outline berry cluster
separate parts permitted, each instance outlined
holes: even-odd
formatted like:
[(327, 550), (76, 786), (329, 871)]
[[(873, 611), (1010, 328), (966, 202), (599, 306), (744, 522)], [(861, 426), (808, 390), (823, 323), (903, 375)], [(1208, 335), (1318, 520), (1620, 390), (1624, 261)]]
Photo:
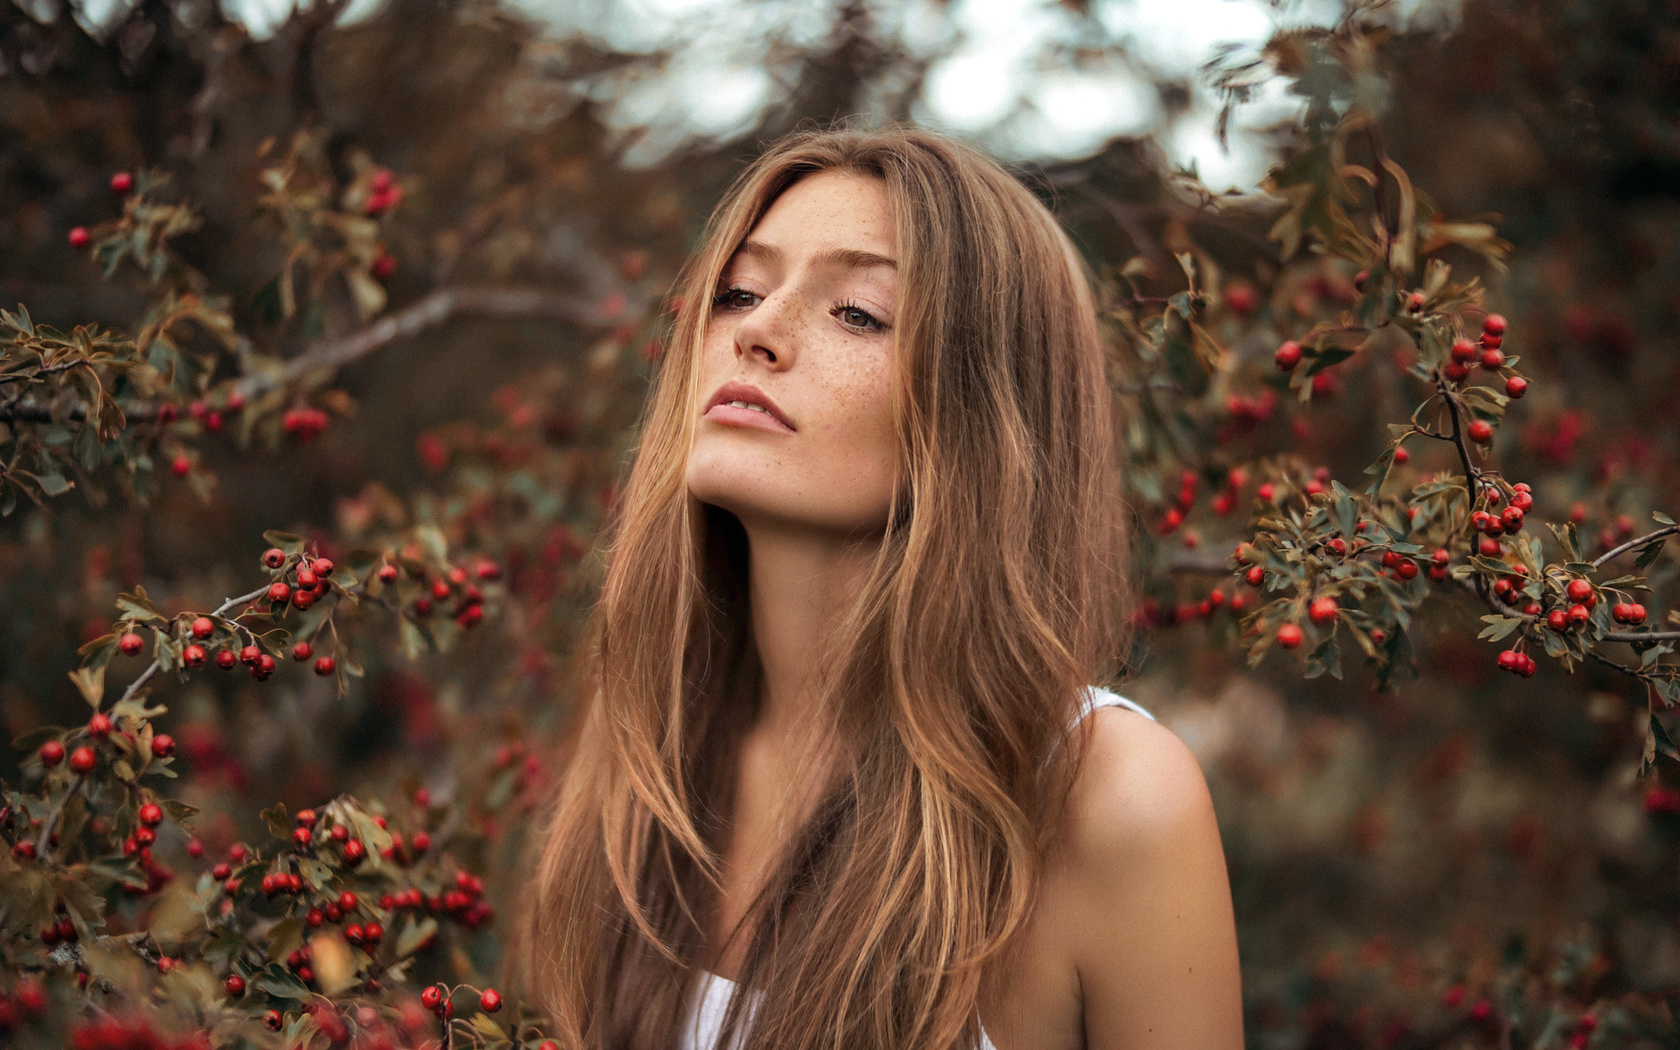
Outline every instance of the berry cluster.
[(325, 429), (329, 421), (328, 414), (323, 410), (313, 407), (289, 408), (284, 414), (282, 423), (284, 432), (290, 437), (301, 443), (307, 443), (319, 436)]

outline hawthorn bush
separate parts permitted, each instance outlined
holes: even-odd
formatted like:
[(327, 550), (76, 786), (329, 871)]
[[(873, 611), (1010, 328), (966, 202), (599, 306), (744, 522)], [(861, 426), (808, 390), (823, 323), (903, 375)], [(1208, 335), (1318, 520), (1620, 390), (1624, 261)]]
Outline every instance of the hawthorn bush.
[[(671, 277), (743, 150), (704, 142), (667, 164), (629, 171), (588, 95), (643, 58), (554, 42), (495, 9), (399, 4), (355, 27), (321, 5), (257, 44), (214, 14), (148, 1), (105, 41), (9, 7), (0, 18), (0, 229), (16, 247), (0, 270), (0, 430), (0, 689), (17, 759), (0, 807), (0, 1035), (19, 1046), (545, 1046), (544, 1024), (502, 981), (503, 943), (516, 932), (523, 832), (546, 798), (575, 687), (572, 659), (645, 385), (659, 363)], [(1383, 29), (1380, 5), (1355, 6), (1334, 29), (1282, 32), (1258, 58), (1210, 69), (1235, 111), (1259, 75), (1286, 76), (1303, 102), (1260, 199), (1218, 199), (1132, 142), (1038, 173), (1099, 273), (1140, 554), (1138, 674), (1128, 688), (1197, 748), (1216, 796), (1236, 895), (1252, 1046), (1659, 1047), (1680, 1039), (1674, 862), (1680, 823), (1670, 708), (1679, 700), (1673, 330), (1674, 143), (1651, 132), (1673, 113), (1676, 52), (1647, 41), (1649, 12), (1486, 0), (1445, 37)], [(885, 30), (848, 8), (832, 49), (810, 54), (800, 87), (760, 135), (883, 98)], [(1594, 131), (1557, 127), (1544, 108), (1558, 97), (1592, 115)]]

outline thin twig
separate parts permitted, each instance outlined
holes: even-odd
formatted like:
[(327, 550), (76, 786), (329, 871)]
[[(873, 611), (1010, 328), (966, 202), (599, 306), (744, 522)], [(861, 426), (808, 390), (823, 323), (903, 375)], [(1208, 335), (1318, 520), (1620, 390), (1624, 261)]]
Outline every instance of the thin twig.
[(1632, 539), (1612, 549), (1591, 562), (1592, 568), (1597, 568), (1631, 549), (1647, 545), (1651, 542), (1671, 535), (1680, 534), (1680, 523), (1659, 529), (1643, 536)]
[(81, 789), (87, 778), (86, 773), (78, 774), (65, 794), (59, 799), (43, 824), (37, 843), (36, 851), (43, 865), (51, 863), (51, 839), (69, 802)]
[[(598, 305), (577, 296), (558, 295), (538, 288), (440, 288), (346, 338), (317, 344), (273, 373), (249, 375), (236, 382), (233, 389), (247, 399), (300, 380), (318, 370), (337, 370), (398, 339), (414, 336), (459, 314), (505, 317), (545, 317), (594, 326), (612, 324), (617, 318), (605, 316)], [(14, 400), (0, 405), (0, 422), (16, 421), (46, 423), (54, 421), (50, 406), (30, 400)], [(140, 402), (121, 406), (126, 418), (133, 423), (157, 420), (161, 402)], [(86, 421), (86, 405), (75, 405), (67, 414), (67, 419)]]

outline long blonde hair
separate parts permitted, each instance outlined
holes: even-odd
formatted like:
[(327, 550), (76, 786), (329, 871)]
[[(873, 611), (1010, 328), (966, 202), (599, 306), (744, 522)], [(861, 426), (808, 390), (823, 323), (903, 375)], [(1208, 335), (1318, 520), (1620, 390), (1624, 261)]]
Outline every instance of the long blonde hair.
[(947, 1050), (974, 1045), (982, 965), (1005, 950), (1031, 914), (1045, 853), (1083, 750), (1069, 729), (1083, 687), (1117, 670), (1124, 642), (1125, 542), (1109, 388), (1089, 277), (1078, 253), (1051, 213), (1022, 183), (980, 152), (933, 132), (899, 127), (802, 131), (777, 142), (734, 181), (678, 284), (681, 306), (607, 548), (608, 568), (589, 632), (587, 679), (590, 692), (539, 858), (518, 965), (569, 1049), (670, 1048), (696, 984), (732, 796), (735, 748), (751, 716), (756, 668), (745, 596), (746, 537), (734, 516), (696, 502), (684, 485), (704, 333), (723, 266), (782, 191), (811, 172), (842, 171), (881, 178), (895, 219), (900, 283), (894, 366), (898, 474), (892, 513), (870, 573), (835, 632), (820, 690), (846, 763), (753, 902), (740, 983), (762, 993), (750, 1019), (739, 995), (725, 1020), (724, 1044), (740, 1029), (747, 1047), (781, 1050)]

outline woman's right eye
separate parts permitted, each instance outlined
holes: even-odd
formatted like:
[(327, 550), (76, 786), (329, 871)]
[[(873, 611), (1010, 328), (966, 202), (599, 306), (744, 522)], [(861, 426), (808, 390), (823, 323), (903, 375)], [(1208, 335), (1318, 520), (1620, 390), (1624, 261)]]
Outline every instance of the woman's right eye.
[(743, 297), (748, 300), (757, 298), (754, 294), (740, 287), (731, 287), (718, 292), (713, 298), (713, 308), (724, 309), (739, 308), (752, 305), (752, 302), (744, 301)]

